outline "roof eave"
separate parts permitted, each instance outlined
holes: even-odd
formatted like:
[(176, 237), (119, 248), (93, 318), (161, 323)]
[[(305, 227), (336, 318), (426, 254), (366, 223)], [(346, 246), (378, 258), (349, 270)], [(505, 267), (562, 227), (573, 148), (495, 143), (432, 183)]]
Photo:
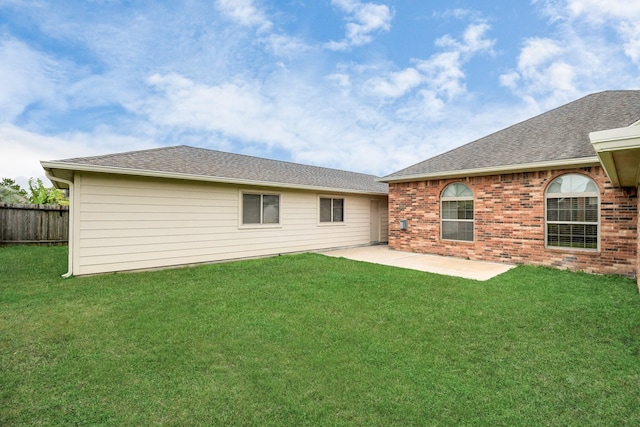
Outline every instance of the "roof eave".
[(379, 179), (380, 182), (393, 183), (420, 181), (478, 176), (496, 175), (501, 174), (527, 172), (541, 170), (566, 169), (577, 167), (582, 167), (595, 166), (600, 164), (599, 159), (596, 155), (587, 157), (540, 162), (520, 164), (458, 170), (419, 174), (394, 177), (384, 177)]
[(41, 166), (46, 170), (51, 171), (57, 176), (62, 171), (68, 171), (72, 175), (75, 171), (139, 176), (174, 179), (210, 182), (248, 186), (255, 186), (277, 188), (282, 188), (313, 191), (335, 192), (353, 194), (376, 195), (387, 195), (387, 191), (372, 191), (333, 187), (263, 181), (203, 175), (130, 168), (91, 165), (72, 163), (49, 161), (41, 161)]
[(640, 126), (632, 125), (632, 126), (593, 132), (589, 134), (590, 141), (599, 158), (601, 163), (613, 185), (617, 187), (637, 187), (640, 180)]

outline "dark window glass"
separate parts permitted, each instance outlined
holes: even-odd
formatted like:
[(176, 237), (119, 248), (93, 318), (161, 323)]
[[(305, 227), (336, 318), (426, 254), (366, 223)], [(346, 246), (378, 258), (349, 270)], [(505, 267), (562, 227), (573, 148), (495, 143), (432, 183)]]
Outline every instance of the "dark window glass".
[(279, 204), (280, 196), (276, 195), (243, 194), (243, 211), (242, 215), (243, 219), (243, 224), (279, 224)]
[(245, 194), (243, 196), (243, 224), (260, 224), (261, 195)]
[(320, 222), (344, 222), (344, 199), (332, 198), (320, 198)]

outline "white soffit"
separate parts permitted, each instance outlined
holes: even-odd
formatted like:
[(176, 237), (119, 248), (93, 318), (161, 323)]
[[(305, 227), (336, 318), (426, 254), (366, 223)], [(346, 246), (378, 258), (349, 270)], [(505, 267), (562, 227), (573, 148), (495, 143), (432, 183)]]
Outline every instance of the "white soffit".
[(628, 127), (592, 132), (589, 135), (591, 143), (613, 185), (621, 187), (638, 187), (640, 167), (640, 126), (633, 125)]

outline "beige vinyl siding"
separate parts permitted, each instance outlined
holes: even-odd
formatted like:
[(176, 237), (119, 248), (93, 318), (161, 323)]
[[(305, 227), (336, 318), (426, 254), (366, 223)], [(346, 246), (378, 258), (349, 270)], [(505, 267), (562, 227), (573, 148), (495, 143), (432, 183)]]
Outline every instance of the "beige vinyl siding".
[[(309, 191), (247, 187), (191, 181), (135, 177), (90, 173), (77, 173), (75, 177), (75, 228), (73, 273), (77, 275), (191, 264), (365, 244), (369, 243), (370, 195), (342, 194), (345, 201), (345, 223), (319, 226), (318, 193)], [(242, 191), (272, 193), (280, 194), (280, 225), (241, 226)], [(381, 213), (386, 214), (386, 196), (381, 196)], [(381, 219), (383, 233), (386, 241), (386, 217)]]

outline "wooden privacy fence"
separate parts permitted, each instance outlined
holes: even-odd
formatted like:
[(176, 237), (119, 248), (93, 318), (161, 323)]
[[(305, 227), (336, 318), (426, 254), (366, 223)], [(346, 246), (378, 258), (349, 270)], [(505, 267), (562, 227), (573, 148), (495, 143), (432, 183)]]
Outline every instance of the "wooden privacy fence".
[(48, 245), (60, 245), (68, 243), (69, 218), (69, 206), (47, 205), (13, 204), (0, 203), (0, 246), (23, 244)]

